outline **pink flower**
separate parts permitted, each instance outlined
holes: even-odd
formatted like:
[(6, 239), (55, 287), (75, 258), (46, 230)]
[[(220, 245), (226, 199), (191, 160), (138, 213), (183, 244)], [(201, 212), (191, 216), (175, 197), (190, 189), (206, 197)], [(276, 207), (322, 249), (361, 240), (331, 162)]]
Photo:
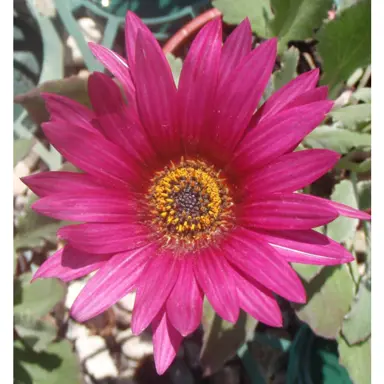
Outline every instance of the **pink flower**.
[(331, 222), (340, 215), (368, 219), (369, 215), (343, 205), (309, 195), (294, 193), (330, 170), (340, 158), (334, 151), (316, 149), (293, 152), (300, 141), (320, 123), (333, 104), (327, 97), (327, 87), (316, 88), (319, 72), (314, 70), (300, 76), (278, 91), (254, 114), (272, 72), (276, 54), (276, 39), (270, 39), (251, 51), (251, 31), (249, 21), (245, 19), (222, 45), (221, 24), (219, 18), (206, 25), (194, 40), (183, 67), (178, 88), (159, 45), (147, 28), (134, 14), (129, 12), (126, 21), (126, 39), (127, 61), (112, 51), (95, 44), (90, 44), (91, 51), (123, 85), (126, 102), (115, 82), (102, 73), (93, 73), (88, 80), (92, 111), (69, 99), (53, 94), (44, 95), (52, 120), (43, 126), (46, 137), (65, 157), (84, 173), (46, 172), (24, 178), (24, 182), (41, 198), (33, 207), (39, 213), (59, 219), (83, 223), (60, 228), (58, 235), (68, 243), (40, 267), (34, 278), (53, 277), (69, 281), (98, 270), (78, 296), (71, 310), (71, 316), (82, 322), (101, 313), (131, 291), (137, 291), (131, 328), (136, 335), (152, 324), (156, 367), (161, 375), (172, 362), (183, 338), (200, 325), (204, 295), (223, 319), (235, 323), (241, 308), (262, 322), (277, 327), (282, 325), (282, 317), (273, 293), (294, 302), (305, 303), (305, 290), (289, 262), (332, 265), (350, 262), (353, 258), (344, 247), (311, 228)]

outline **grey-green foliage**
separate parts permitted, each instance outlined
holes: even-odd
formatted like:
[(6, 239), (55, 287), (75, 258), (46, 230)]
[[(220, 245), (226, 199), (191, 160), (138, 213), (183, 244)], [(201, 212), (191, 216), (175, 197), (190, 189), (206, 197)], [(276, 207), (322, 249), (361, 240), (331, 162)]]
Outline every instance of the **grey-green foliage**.
[[(327, 235), (337, 242), (346, 242), (352, 239), (355, 233), (359, 220), (357, 219), (340, 216), (335, 220), (327, 225)], [(338, 184), (336, 185), (334, 191), (331, 196), (332, 200), (349, 206), (353, 208), (358, 208), (358, 202), (354, 192), (354, 188), (352, 182), (349, 180), (343, 180)]]
[(19, 139), (14, 141), (13, 154), (13, 164), (14, 166), (27, 155), (30, 150), (32, 146), (32, 140), (26, 139)]
[(364, 104), (353, 105), (349, 105), (342, 108), (335, 109), (329, 114), (335, 121), (339, 121), (345, 128), (352, 130), (357, 130), (363, 124), (368, 124), (371, 120), (371, 103), (362, 103)]
[(332, 0), (235, 0), (214, 0), (212, 4), (223, 13), (224, 21), (230, 24), (239, 24), (246, 17), (250, 18), (252, 29), (258, 36), (266, 38), (274, 36), (279, 37), (278, 52), (281, 53), (285, 50), (289, 41), (294, 40), (303, 40), (313, 37), (315, 30), (320, 27), (322, 22), (327, 16), (327, 11), (331, 8)]
[(31, 273), (26, 273), (15, 279), (14, 300), (14, 313), (27, 316), (30, 315), (39, 318), (47, 314), (65, 295), (65, 289), (63, 283), (55, 279), (38, 279), (31, 283), (32, 275)]
[(170, 53), (169, 52), (166, 56), (167, 59), (171, 69), (176, 85), (178, 85), (180, 75), (182, 67), (183, 64), (181, 59), (177, 57)]
[(317, 35), (318, 42), (318, 50), (323, 62), (324, 75), (322, 79), (323, 84), (327, 84), (332, 89), (338, 86), (341, 82), (346, 81), (356, 68), (365, 66), (369, 64), (371, 60), (371, 4), (370, 0), (364, 0), (342, 11), (335, 19), (324, 24)]
[(201, 355), (201, 362), (203, 369), (206, 374), (213, 374), (221, 368), (227, 360), (233, 357), (244, 342), (253, 337), (254, 332), (257, 322), (253, 317), (241, 311), (236, 324), (232, 324), (220, 318), (214, 311), (206, 299), (204, 305), (204, 313), (202, 323), (204, 330), (204, 337)]
[(355, 298), (350, 311), (343, 322), (342, 329), (342, 333), (349, 345), (352, 345), (360, 343), (366, 340), (371, 334), (371, 288), (367, 281), (361, 281)]
[(81, 377), (79, 363), (73, 351), (71, 344), (65, 340), (51, 343), (44, 351), (38, 352), (31, 349), (19, 340), (14, 342), (14, 382), (18, 384), (61, 384), (65, 383), (76, 384), (81, 384)]
[(323, 125), (318, 127), (307, 136), (304, 140), (305, 145), (311, 148), (321, 148), (334, 150), (342, 154), (348, 153), (352, 148), (369, 148), (371, 145), (371, 135), (366, 133), (355, 132), (343, 129), (338, 127), (338, 123), (333, 125)]
[(297, 72), (296, 69), (298, 64), (299, 58), (299, 51), (296, 47), (291, 47), (283, 53), (281, 57), (281, 69), (273, 73), (272, 78), (272, 85), (275, 92), (297, 76)]
[(213, 0), (212, 4), (222, 12), (224, 21), (230, 24), (239, 24), (244, 18), (248, 17), (251, 23), (252, 29), (257, 35), (264, 37), (270, 37), (270, 29), (269, 24), (273, 16), (270, 3), (270, 0), (218, 0)]
[(283, 52), (286, 47), (288, 42), (292, 40), (304, 40), (313, 36), (315, 29), (321, 25), (323, 20), (327, 18), (327, 11), (332, 7), (332, 0), (271, 0), (271, 5), (275, 15), (274, 19), (270, 22), (270, 28), (272, 32), (272, 35), (280, 37), (279, 38), (278, 52)]
[(54, 242), (56, 242), (57, 238), (56, 234), (59, 228), (64, 225), (64, 222), (38, 214), (30, 206), (37, 200), (37, 196), (33, 195), (30, 199), (27, 206), (24, 211), (24, 215), (20, 217), (17, 223), (17, 233), (14, 239), (14, 246), (17, 248), (29, 248), (41, 245), (43, 240)]
[(371, 337), (366, 341), (350, 346), (342, 336), (339, 336), (337, 340), (338, 342), (338, 350), (340, 357), (340, 363), (347, 368), (349, 374), (354, 383), (359, 384), (371, 384)]
[(58, 334), (58, 330), (55, 320), (49, 314), (53, 309), (64, 297), (66, 291), (64, 285), (56, 279), (37, 280), (31, 284), (32, 273), (26, 273), (14, 278), (14, 328), (17, 335), (14, 344), (14, 382), (19, 383), (43, 384), (80, 383), (80, 375), (79, 364), (70, 344), (68, 341), (56, 341)]
[(302, 321), (306, 322), (317, 335), (327, 338), (335, 338), (341, 328), (344, 317), (349, 311), (354, 295), (354, 283), (350, 274), (345, 265), (339, 266), (329, 266), (321, 270), (321, 272), (306, 285), (307, 299), (307, 303), (296, 307), (296, 312), (298, 316)]

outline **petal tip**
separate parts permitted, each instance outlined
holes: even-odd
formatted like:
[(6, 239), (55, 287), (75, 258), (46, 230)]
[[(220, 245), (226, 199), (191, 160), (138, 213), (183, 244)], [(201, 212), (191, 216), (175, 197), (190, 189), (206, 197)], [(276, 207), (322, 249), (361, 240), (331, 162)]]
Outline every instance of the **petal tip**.
[(353, 255), (348, 252), (348, 254), (347, 252), (342, 260), (342, 263), (349, 263), (354, 261), (355, 259)]
[(85, 304), (80, 305), (77, 303), (77, 299), (76, 299), (69, 311), (70, 317), (71, 317), (78, 322), (81, 323), (85, 322), (87, 320), (92, 317), (88, 316), (81, 310), (84, 305)]
[(140, 335), (145, 329), (146, 328), (142, 329), (144, 328), (138, 326), (136, 322), (132, 321), (131, 325), (131, 329), (132, 333), (136, 336)]
[(41, 272), (40, 274), (38, 269), (32, 278), (30, 282), (31, 283), (32, 283), (39, 278), (42, 278), (42, 274)]
[(29, 184), (30, 180), (33, 175), (29, 175), (27, 176), (21, 177), (19, 178), (21, 182), (22, 181), (29, 189)]
[(172, 362), (168, 363), (168, 362), (165, 364), (161, 363), (157, 363), (156, 358), (155, 361), (155, 365), (156, 371), (158, 375), (163, 375), (165, 372), (169, 367), (171, 363)]
[(369, 221), (371, 221), (371, 214), (370, 214), (367, 212), (363, 211), (359, 211), (360, 215), (359, 214), (359, 219)]

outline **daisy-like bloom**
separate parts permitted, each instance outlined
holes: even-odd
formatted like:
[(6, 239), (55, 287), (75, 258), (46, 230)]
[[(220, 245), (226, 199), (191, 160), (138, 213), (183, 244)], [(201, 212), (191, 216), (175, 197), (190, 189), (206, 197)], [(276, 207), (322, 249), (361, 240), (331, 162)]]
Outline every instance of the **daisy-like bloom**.
[(78, 223), (60, 228), (58, 235), (67, 243), (40, 267), (33, 278), (54, 277), (67, 282), (98, 270), (78, 296), (71, 309), (71, 315), (81, 322), (98, 315), (133, 290), (136, 294), (131, 327), (134, 334), (139, 334), (151, 324), (153, 330), (154, 354), (157, 371), (161, 375), (173, 360), (183, 337), (194, 331), (200, 325), (204, 295), (222, 319), (235, 323), (241, 309), (268, 325), (282, 326), (282, 318), (274, 293), (294, 302), (305, 303), (305, 290), (289, 262), (330, 265), (350, 262), (353, 258), (344, 247), (312, 229), (330, 222), (340, 215), (368, 219), (368, 215), (346, 206), (316, 197), (294, 192), (313, 182), (332, 168), (339, 159), (338, 153), (323, 149), (293, 151), (299, 142), (321, 122), (334, 103), (327, 99), (327, 87), (316, 88), (319, 72), (314, 70), (301, 75), (275, 93), (255, 113), (274, 66), (276, 54), (276, 39), (269, 40), (251, 50), (251, 27), (246, 18), (222, 44), (221, 20), (216, 19), (206, 25), (195, 38), (185, 60), (177, 88), (166, 59), (158, 43), (144, 24), (132, 13), (128, 13), (126, 21), (126, 60), (110, 50), (95, 44), (90, 44), (91, 51), (121, 83), (125, 95), (109, 76), (94, 72), (89, 79), (88, 88), (92, 111), (65, 97), (52, 94), (43, 95), (52, 120), (42, 125), (46, 136), (62, 155), (84, 172), (46, 172), (24, 178), (24, 182), (41, 198), (32, 207), (41, 214)]

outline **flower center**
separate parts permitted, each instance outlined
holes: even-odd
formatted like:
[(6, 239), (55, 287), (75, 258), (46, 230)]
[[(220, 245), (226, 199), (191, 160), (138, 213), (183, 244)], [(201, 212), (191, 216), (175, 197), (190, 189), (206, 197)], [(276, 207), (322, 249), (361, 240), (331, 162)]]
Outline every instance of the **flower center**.
[(214, 166), (208, 166), (205, 162), (198, 160), (186, 160), (182, 159), (178, 165), (173, 164), (156, 173), (149, 190), (148, 199), (152, 216), (151, 222), (164, 237), (167, 245), (189, 251), (208, 244), (212, 239), (229, 227), (232, 215), (231, 208), (233, 204), (232, 199), (224, 178), (220, 177), (220, 172), (215, 171)]

